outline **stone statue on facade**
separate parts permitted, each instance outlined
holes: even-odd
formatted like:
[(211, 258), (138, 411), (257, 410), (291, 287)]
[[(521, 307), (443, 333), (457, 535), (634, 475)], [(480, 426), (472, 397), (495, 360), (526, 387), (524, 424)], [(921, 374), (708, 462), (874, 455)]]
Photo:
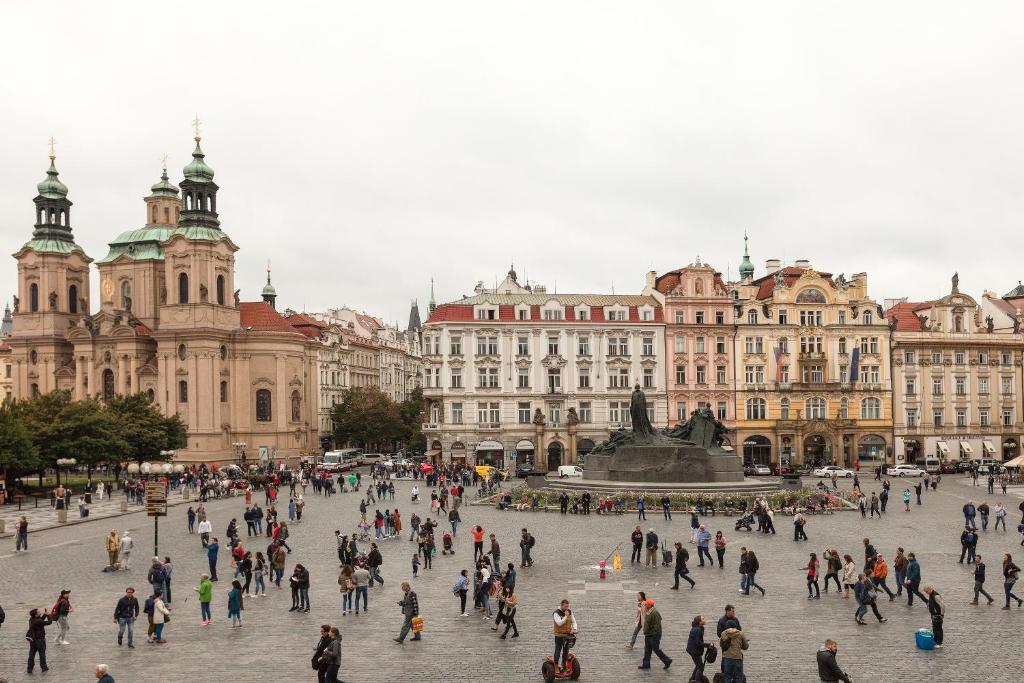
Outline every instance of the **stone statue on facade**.
[(955, 272), (952, 277), (952, 283), (951, 294), (956, 294), (960, 292), (958, 287), (959, 283), (959, 279), (958, 272)]
[(238, 307), (240, 303), (240, 289), (236, 289), (234, 292), (234, 303), (235, 307)]
[(537, 408), (533, 416), (532, 423), (537, 426), (543, 426), (545, 423), (544, 415), (540, 408)]
[(985, 319), (986, 329), (987, 333), (994, 333), (994, 320), (992, 316), (987, 316)]
[(569, 407), (567, 411), (566, 421), (568, 426), (577, 426), (579, 423), (579, 419), (575, 407)]
[(208, 301), (208, 289), (204, 284), (200, 284), (199, 290), (200, 292), (200, 301), (204, 303)]
[(160, 290), (160, 304), (167, 304), (167, 298), (168, 294), (166, 286), (162, 284)]
[(49, 305), (50, 309), (57, 309), (58, 296), (56, 291), (51, 291), (48, 296)]
[(19, 311), (20, 300), (18, 296), (16, 296), (16, 295), (12, 297), (13, 303), (13, 312), (16, 313)]

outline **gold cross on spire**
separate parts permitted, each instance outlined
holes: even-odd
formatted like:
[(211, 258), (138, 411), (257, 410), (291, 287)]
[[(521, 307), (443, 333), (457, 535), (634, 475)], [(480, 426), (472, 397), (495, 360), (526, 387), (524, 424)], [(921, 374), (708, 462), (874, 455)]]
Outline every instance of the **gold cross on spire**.
[(167, 167), (167, 164), (168, 156), (165, 152), (161, 157), (161, 164), (164, 171), (166, 171)]
[(200, 130), (200, 126), (201, 122), (197, 114), (193, 121), (194, 133), (194, 137), (197, 142), (201, 140)]
[(55, 148), (56, 140), (52, 135), (48, 141), (50, 149), (49, 159), (55, 160)]

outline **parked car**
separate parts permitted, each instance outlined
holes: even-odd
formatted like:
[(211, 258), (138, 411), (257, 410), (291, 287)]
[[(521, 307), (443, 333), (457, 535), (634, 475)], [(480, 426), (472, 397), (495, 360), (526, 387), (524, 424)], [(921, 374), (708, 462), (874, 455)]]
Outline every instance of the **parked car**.
[(533, 464), (529, 462), (525, 462), (518, 465), (516, 469), (516, 476), (519, 478), (526, 478), (532, 475), (540, 473), (535, 470)]
[(954, 462), (943, 462), (940, 467), (940, 472), (943, 474), (952, 474), (958, 472), (958, 463)]
[(983, 465), (979, 466), (978, 471), (979, 475), (986, 476), (990, 473), (990, 469), (994, 474), (1003, 474), (1006, 472), (1006, 468), (1002, 465), (998, 464), (994, 464), (990, 465)]
[(558, 467), (558, 475), (560, 478), (579, 477), (583, 477), (583, 470), (581, 467), (574, 465), (563, 465)]
[(926, 472), (914, 465), (896, 465), (888, 468), (887, 475), (891, 477), (921, 477), (925, 476)]
[(821, 478), (831, 478), (834, 474), (840, 478), (853, 478), (854, 472), (834, 465), (832, 466), (826, 466), (813, 471), (813, 476)]
[(371, 464), (385, 457), (380, 453), (362, 453), (360, 460), (362, 464)]
[(743, 474), (746, 476), (756, 476), (757, 472), (756, 473), (756, 468), (752, 465), (747, 465), (743, 467)]
[(773, 463), (770, 467), (771, 472), (773, 475), (780, 476), (793, 473), (793, 469), (787, 464)]

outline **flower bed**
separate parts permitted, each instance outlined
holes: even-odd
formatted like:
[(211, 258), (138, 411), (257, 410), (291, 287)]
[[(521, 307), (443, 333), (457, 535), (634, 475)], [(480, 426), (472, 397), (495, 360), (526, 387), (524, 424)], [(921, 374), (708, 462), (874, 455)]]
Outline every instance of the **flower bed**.
[[(849, 509), (853, 504), (852, 494), (846, 491), (822, 491), (818, 489), (803, 488), (798, 490), (777, 492), (769, 495), (724, 493), (718, 494), (690, 493), (668, 493), (671, 511), (701, 511), (713, 506), (714, 510), (728, 515), (751, 509), (756, 499), (766, 498), (773, 510), (791, 514), (797, 511), (815, 511), (821, 509)], [(506, 495), (511, 497), (511, 506), (516, 509), (559, 509), (561, 491), (550, 489), (532, 489), (522, 485), (509, 492), (503, 492), (481, 499), (480, 503), (498, 505)], [(662, 494), (654, 494), (637, 491), (624, 491), (612, 494), (592, 494), (591, 506), (595, 508), (601, 505), (611, 512), (636, 512), (637, 500), (643, 496), (645, 509), (652, 512), (660, 511)], [(569, 505), (579, 501), (582, 493), (569, 493)]]

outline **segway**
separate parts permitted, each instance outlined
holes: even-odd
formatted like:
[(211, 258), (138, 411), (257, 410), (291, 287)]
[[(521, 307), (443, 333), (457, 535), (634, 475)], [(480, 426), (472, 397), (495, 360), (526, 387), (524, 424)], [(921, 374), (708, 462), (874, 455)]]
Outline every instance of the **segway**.
[[(718, 650), (716, 646), (710, 643), (706, 643), (704, 651), (703, 660), (704, 665), (701, 667), (700, 678), (701, 683), (712, 683), (704, 673), (704, 667), (708, 664), (713, 663), (717, 660), (718, 654)], [(721, 675), (720, 673), (715, 675), (716, 682)]]
[(571, 636), (566, 641), (564, 649), (568, 654), (563, 656), (565, 660), (565, 666), (561, 667), (554, 661), (553, 657), (549, 656), (542, 665), (542, 674), (546, 683), (551, 683), (556, 680), (569, 679), (574, 680), (578, 680), (581, 674), (580, 663), (575, 654), (569, 651), (575, 644), (576, 640), (575, 636)]

